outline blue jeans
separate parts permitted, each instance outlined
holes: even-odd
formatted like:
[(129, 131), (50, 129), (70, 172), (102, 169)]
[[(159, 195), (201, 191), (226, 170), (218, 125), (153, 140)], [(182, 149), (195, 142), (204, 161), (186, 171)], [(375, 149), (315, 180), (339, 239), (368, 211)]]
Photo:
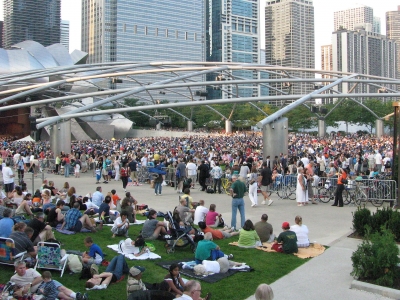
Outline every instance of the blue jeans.
[(243, 227), (245, 222), (245, 216), (244, 199), (242, 198), (232, 198), (232, 212), (231, 227), (233, 227), (237, 228), (236, 225), (236, 220), (237, 210), (239, 209), (240, 214), (241, 218), (241, 227)]
[(69, 177), (70, 165), (71, 164), (65, 164), (64, 167), (64, 175), (65, 177)]
[(108, 272), (112, 273), (116, 276), (117, 280), (118, 281), (121, 277), (124, 274), (128, 274), (129, 272), (129, 268), (125, 260), (123, 255), (118, 255), (113, 258), (109, 264), (106, 269), (106, 272)]
[(162, 190), (162, 184), (161, 182), (157, 182), (156, 184), (155, 182), (155, 193), (160, 194), (161, 194)]

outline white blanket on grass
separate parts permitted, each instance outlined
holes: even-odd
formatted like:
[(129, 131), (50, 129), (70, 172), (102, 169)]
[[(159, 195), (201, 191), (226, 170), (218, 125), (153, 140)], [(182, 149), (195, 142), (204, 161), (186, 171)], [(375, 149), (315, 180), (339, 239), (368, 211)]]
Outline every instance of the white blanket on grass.
[(141, 260), (154, 259), (158, 259), (162, 257), (150, 251), (149, 252), (143, 253), (143, 254), (139, 256), (136, 256), (132, 253), (139, 253), (139, 248), (134, 246), (130, 247), (133, 251), (126, 252), (128, 251), (121, 252), (117, 244), (113, 245), (108, 245), (107, 247), (119, 253), (120, 254), (122, 254), (127, 258), (131, 260)]
[[(130, 226), (133, 225), (140, 225), (144, 224), (145, 220), (136, 220), (135, 223), (131, 223), (129, 224)], [(115, 225), (113, 224), (104, 224), (104, 225), (112, 227), (113, 226)], [(94, 218), (94, 219), (96, 222), (97, 223), (99, 222), (99, 218)]]

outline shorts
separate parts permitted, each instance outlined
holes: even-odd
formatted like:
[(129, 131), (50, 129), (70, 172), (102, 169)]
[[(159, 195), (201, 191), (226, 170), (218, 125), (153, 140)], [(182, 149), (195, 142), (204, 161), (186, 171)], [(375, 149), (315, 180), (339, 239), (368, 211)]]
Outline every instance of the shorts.
[(107, 170), (103, 168), (102, 171), (102, 175), (108, 175), (108, 171)]
[(25, 166), (29, 168), (30, 167), (30, 163), (25, 163)]
[(137, 179), (138, 179), (137, 171), (131, 171), (130, 176), (130, 177), (132, 180)]
[(103, 260), (103, 259), (97, 252), (95, 258), (91, 257), (90, 258), (88, 261), (88, 263), (89, 265), (94, 264), (100, 265)]
[(77, 220), (77, 221), (75, 225), (73, 229), (72, 227), (72, 231), (76, 232), (80, 232), (82, 228), (82, 224), (80, 220)]
[(260, 190), (263, 192), (267, 192), (269, 187), (270, 186), (267, 186), (261, 185)]
[(222, 235), (223, 233), (223, 238), (230, 238), (232, 235), (229, 233), (225, 231), (222, 231), (221, 229)]
[(194, 184), (196, 182), (197, 176), (198, 175), (189, 175), (188, 177), (192, 180), (192, 184)]
[(5, 190), (6, 193), (11, 192), (14, 190), (14, 183), (7, 183), (9, 184), (4, 184)]
[(157, 234), (153, 233), (153, 235), (149, 237), (146, 237), (143, 239), (148, 240), (157, 240), (159, 236)]

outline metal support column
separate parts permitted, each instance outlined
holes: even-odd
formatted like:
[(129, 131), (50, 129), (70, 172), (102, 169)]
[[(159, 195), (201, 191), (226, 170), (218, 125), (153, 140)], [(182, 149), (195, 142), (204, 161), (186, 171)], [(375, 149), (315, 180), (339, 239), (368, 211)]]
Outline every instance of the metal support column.
[(381, 119), (377, 119), (375, 123), (376, 125), (376, 134), (377, 138), (381, 138), (383, 136), (384, 132), (384, 127), (383, 120)]
[(157, 123), (156, 126), (156, 130), (161, 130), (161, 123)]
[(318, 121), (318, 136), (320, 137), (324, 137), (326, 133), (326, 123), (324, 118), (319, 118)]
[(67, 120), (53, 125), (52, 126), (50, 130), (50, 145), (53, 152), (56, 155), (60, 154), (62, 151), (67, 154), (71, 153), (71, 120)]
[(193, 130), (193, 121), (189, 120), (188, 122), (187, 120), (187, 131), (192, 132)]
[(266, 124), (263, 128), (263, 158), (265, 159), (268, 155), (272, 158), (281, 154), (279, 153), (288, 154), (288, 118), (281, 118), (271, 123)]
[(225, 120), (225, 130), (227, 134), (230, 133), (232, 133), (232, 122), (229, 120)]

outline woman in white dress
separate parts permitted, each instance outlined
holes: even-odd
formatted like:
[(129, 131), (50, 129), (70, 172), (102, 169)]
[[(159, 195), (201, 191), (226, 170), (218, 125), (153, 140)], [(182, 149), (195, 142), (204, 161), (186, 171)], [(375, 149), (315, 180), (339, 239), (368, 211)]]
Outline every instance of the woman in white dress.
[(304, 169), (303, 167), (299, 167), (297, 170), (298, 174), (297, 175), (296, 196), (296, 199), (298, 206), (304, 206), (308, 200), (308, 194), (306, 188), (306, 180), (304, 174)]
[(251, 170), (249, 181), (249, 195), (248, 193), (251, 203), (251, 207), (253, 207), (257, 206), (258, 202), (257, 188), (258, 182), (258, 178), (257, 167), (255, 166), (253, 166)]
[(291, 227), (291, 231), (295, 232), (297, 237), (297, 246), (300, 248), (305, 248), (309, 246), (309, 240), (308, 235), (309, 231), (307, 226), (302, 224), (302, 217), (298, 215), (298, 216), (295, 217), (295, 221), (296, 225), (292, 225)]

